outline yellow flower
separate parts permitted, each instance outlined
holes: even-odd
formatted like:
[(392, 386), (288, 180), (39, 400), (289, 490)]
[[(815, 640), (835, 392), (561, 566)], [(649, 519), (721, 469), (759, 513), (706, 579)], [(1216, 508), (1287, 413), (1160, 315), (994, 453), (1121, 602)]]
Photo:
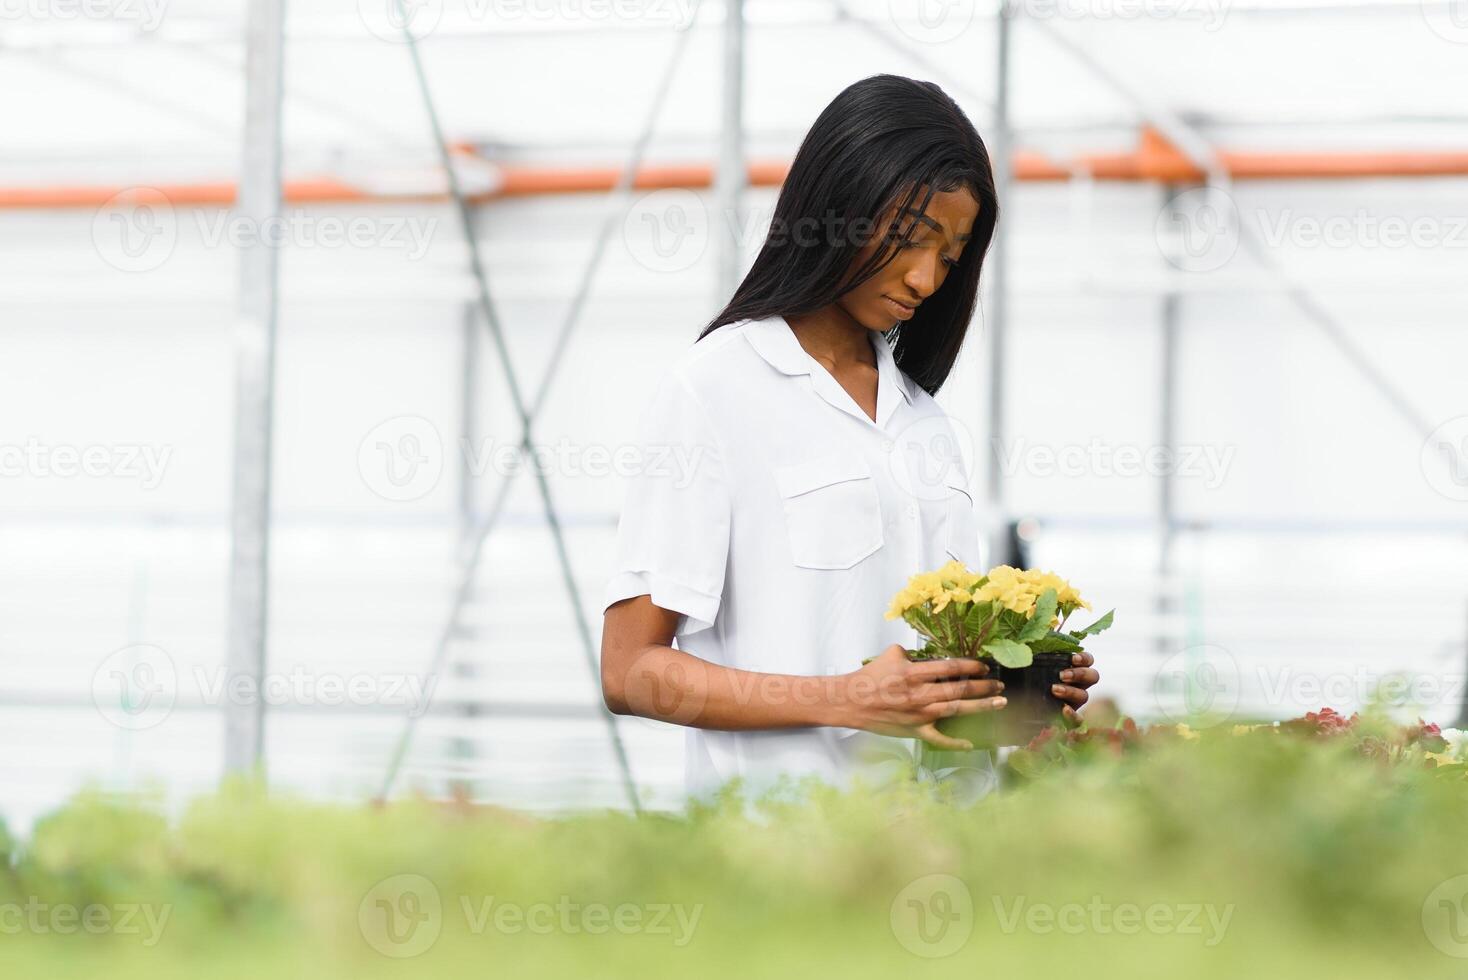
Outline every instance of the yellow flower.
[(961, 561), (953, 560), (936, 570), (916, 574), (910, 577), (906, 586), (896, 594), (886, 615), (889, 620), (899, 618), (907, 611), (931, 603), (933, 612), (940, 612), (951, 602), (973, 602), (972, 590), (983, 577), (968, 570)]
[[(1092, 608), (1067, 581), (1050, 572), (1035, 570), (1022, 570), (1006, 565), (1000, 565), (988, 571), (986, 584), (974, 592), (975, 601), (998, 601), (1004, 608), (1028, 616), (1032, 614), (1038, 599), (1045, 591), (1053, 589), (1056, 593), (1058, 608)], [(1058, 614), (1049, 624), (1052, 628), (1060, 621)]]
[[(936, 570), (912, 575), (905, 587), (896, 594), (886, 615), (888, 619), (900, 618), (908, 611), (927, 604), (934, 613), (942, 612), (950, 603), (997, 602), (1003, 607), (1026, 616), (1032, 615), (1040, 596), (1052, 589), (1056, 592), (1058, 612), (1091, 607), (1067, 581), (1050, 572), (1035, 570), (1021, 570), (1005, 565), (996, 566), (985, 575), (974, 573), (959, 560), (951, 560)], [(1061, 619), (1058, 613), (1049, 624), (1052, 629)]]
[(945, 583), (952, 583), (953, 587), (970, 589), (977, 585), (982, 576), (972, 572), (960, 561), (955, 559), (950, 561), (940, 568), (935, 574), (939, 580)]

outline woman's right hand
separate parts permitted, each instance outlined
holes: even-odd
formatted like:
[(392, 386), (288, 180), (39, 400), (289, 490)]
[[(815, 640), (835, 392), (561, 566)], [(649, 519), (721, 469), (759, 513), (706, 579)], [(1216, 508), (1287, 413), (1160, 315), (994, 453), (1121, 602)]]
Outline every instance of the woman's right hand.
[(952, 716), (1001, 709), (1007, 702), (999, 693), (1004, 689), (1001, 681), (984, 679), (989, 670), (982, 661), (965, 657), (910, 662), (902, 645), (894, 643), (860, 669), (842, 677), (841, 696), (842, 727), (850, 727), (886, 735), (919, 738), (938, 749), (964, 751), (974, 748), (967, 740), (951, 738), (938, 731), (935, 721)]

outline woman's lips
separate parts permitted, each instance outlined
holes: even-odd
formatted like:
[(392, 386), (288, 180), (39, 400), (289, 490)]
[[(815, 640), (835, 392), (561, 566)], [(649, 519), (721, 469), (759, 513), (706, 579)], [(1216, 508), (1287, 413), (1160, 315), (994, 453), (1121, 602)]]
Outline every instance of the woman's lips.
[(884, 295), (883, 299), (891, 313), (904, 321), (912, 317), (915, 311), (915, 307), (909, 307), (889, 297)]

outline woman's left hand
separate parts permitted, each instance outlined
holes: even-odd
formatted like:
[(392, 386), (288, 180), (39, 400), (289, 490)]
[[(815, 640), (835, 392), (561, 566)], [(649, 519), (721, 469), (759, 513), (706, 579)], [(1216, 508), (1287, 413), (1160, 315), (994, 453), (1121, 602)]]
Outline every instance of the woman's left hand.
[(1086, 651), (1075, 653), (1072, 658), (1073, 666), (1061, 672), (1060, 677), (1063, 683), (1052, 685), (1052, 691), (1055, 696), (1067, 703), (1063, 710), (1066, 720), (1073, 724), (1078, 724), (1080, 720), (1076, 711), (1088, 701), (1088, 689), (1099, 682), (1099, 672), (1093, 668), (1094, 657)]

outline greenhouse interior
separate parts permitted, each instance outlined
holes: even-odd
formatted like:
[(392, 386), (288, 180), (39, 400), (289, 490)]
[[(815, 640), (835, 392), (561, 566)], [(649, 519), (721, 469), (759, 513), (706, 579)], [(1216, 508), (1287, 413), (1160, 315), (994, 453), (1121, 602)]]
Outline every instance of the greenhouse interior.
[[(0, 837), (23, 905), (54, 886), (81, 904), (137, 890), (174, 910), (159, 951), (133, 943), (117, 963), (124, 976), (273, 968), (318, 975), (402, 975), (397, 958), (444, 975), (491, 965), (557, 974), (849, 968), (855, 976), (959, 966), (1236, 974), (1240, 969), (1329, 968), (1375, 976), (1408, 965), (1443, 976), (1468, 954), (1468, 929), (1435, 934), (1433, 885), (1468, 870), (1459, 838), (1463, 800), (1446, 782), (1397, 782), (1334, 757), (1224, 751), (1225, 733), (1326, 713), (1453, 733), (1468, 727), (1468, 14), (1462, 0), (0, 0)], [(598, 669), (607, 582), (629, 481), (616, 463), (657, 383), (727, 302), (762, 248), (791, 161), (821, 110), (845, 88), (880, 72), (937, 83), (984, 137), (1002, 204), (973, 319), (949, 380), (937, 395), (963, 455), (985, 568), (1012, 563), (1061, 573), (1115, 624), (1090, 640), (1100, 679), (1080, 717), (1183, 732), (1135, 768), (1086, 785), (1091, 805), (1057, 810), (1082, 789), (1049, 773), (983, 802), (970, 825), (881, 853), (921, 863), (926, 879), (879, 858), (861, 844), (884, 822), (849, 800), (736, 825), (738, 811), (678, 824), (688, 802), (685, 728), (638, 714), (611, 714)], [(667, 937), (520, 934), (495, 944), (446, 921), (472, 888), (554, 900), (681, 897)], [(376, 878), (421, 873), (446, 920), (436, 947), (410, 952), (358, 935), (358, 898), (347, 891), (341, 926), (324, 905), (357, 856)], [(1023, 882), (1024, 899), (954, 947), (857, 895), (890, 880), (991, 918), (991, 873)], [(1169, 913), (1210, 894), (1198, 941), (1103, 928), (1093, 895)], [(24, 936), (27, 969), (89, 976), (111, 953), (67, 936)], [(1045, 933), (1024, 910), (1080, 902), (1089, 931)], [(1051, 838), (996, 845), (996, 820)], [(811, 819), (839, 822), (839, 834), (798, 844)], [(445, 822), (442, 813), (503, 814), (501, 825)], [(742, 947), (741, 928), (769, 940), (764, 953)]]

